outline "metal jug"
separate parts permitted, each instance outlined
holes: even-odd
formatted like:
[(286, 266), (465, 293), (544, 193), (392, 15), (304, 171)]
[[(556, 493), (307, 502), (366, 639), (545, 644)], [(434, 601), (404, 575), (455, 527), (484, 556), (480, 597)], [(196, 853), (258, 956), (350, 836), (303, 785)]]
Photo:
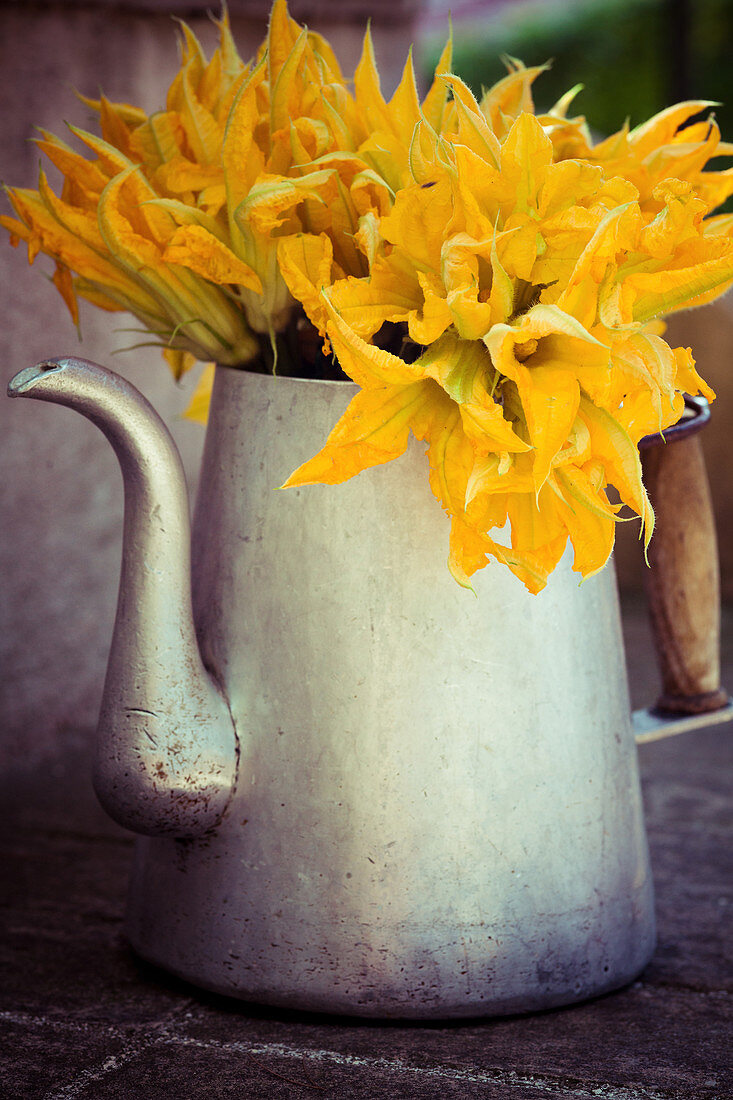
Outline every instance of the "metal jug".
[[(97, 365), (65, 357), (20, 372), (9, 392), (73, 406), (100, 426), (119, 455), (126, 492), (121, 590), (100, 721), (95, 787), (106, 810), (138, 838), (127, 915), (127, 937), (141, 956), (207, 989), (270, 1005), (365, 1016), (420, 1018), (499, 1014), (564, 1004), (618, 987), (640, 973), (654, 948), (653, 900), (613, 568), (580, 585), (565, 559), (541, 595), (532, 597), (505, 567), (487, 567), (476, 579), (477, 598), (456, 586), (445, 567), (448, 531), (426, 481), (423, 451), (414, 442), (403, 459), (368, 470), (343, 486), (276, 491), (292, 470), (317, 450), (356, 390), (351, 383), (302, 380), (217, 368), (190, 554), (187, 498), (180, 460), (163, 423), (133, 387)], [(721, 696), (714, 681), (701, 694)]]

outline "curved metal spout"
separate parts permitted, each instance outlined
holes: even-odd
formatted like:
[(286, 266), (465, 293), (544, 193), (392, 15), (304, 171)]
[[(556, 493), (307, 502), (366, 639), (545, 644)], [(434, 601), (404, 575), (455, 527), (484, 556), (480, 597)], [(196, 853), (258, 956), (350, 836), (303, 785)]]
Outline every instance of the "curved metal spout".
[(100, 716), (94, 781), (98, 797), (109, 814), (123, 826), (139, 833), (185, 837), (200, 836), (221, 821), (236, 780), (237, 745), (231, 715), (224, 696), (202, 664), (196, 640), (191, 604), (189, 507), (182, 464), (174, 442), (157, 413), (134, 387), (108, 370), (84, 360), (68, 357), (48, 360), (18, 373), (9, 384), (8, 394), (59, 403), (77, 410), (101, 428), (119, 458), (125, 486), (125, 519), (119, 599)]

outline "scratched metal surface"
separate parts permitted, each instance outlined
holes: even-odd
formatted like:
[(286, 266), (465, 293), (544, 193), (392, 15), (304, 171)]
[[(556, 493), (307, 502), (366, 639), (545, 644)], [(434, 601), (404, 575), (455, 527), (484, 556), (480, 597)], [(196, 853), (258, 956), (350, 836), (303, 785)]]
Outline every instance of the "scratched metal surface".
[[(189, 1100), (236, 1097), (251, 1100), (326, 1096), (338, 1100), (481, 1098), (488, 1100), (723, 1100), (733, 1094), (729, 1048), (733, 970), (730, 959), (731, 808), (729, 780), (733, 742), (725, 728), (694, 733), (641, 747), (640, 756), (657, 897), (659, 946), (640, 980), (620, 992), (578, 1006), (530, 1016), (446, 1024), (389, 1025), (258, 1009), (198, 991), (138, 962), (120, 935), (125, 888), (132, 850), (129, 837), (106, 819), (93, 802), (83, 754), (33, 774), (14, 773), (1, 789), (6, 820), (0, 843), (5, 870), (0, 891), (0, 1077), (2, 1098), (38, 1100), (185, 1097)], [(625, 622), (634, 706), (647, 702), (656, 685), (646, 630), (639, 606), (625, 606)], [(724, 649), (725, 681), (733, 682), (733, 655)]]

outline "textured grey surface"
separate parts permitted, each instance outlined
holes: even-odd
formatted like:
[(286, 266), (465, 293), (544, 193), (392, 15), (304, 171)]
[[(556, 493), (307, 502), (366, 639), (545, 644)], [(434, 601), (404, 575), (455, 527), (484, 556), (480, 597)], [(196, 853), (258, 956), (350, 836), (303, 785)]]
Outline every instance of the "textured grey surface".
[[(118, 353), (146, 338), (128, 330), (140, 325), (125, 313), (108, 314), (81, 303), (81, 344), (65, 306), (48, 280), (54, 265), (42, 255), (29, 268), (25, 246), (10, 248), (6, 232), (0, 229), (0, 285), (4, 290), (0, 331), (0, 587), (0, 728), (0, 765), (8, 766), (83, 749), (98, 710), (116, 600), (122, 519), (122, 483), (113, 453), (97, 429), (69, 410), (6, 400), (6, 383), (18, 371), (52, 355), (79, 354), (114, 369), (138, 386), (167, 422), (182, 453), (191, 491), (195, 488), (203, 439), (201, 427), (181, 419), (196, 380), (188, 375), (177, 387), (155, 348)], [(74, 90), (95, 97), (101, 88), (110, 99), (134, 103), (150, 111), (160, 108), (178, 64), (177, 26), (170, 14), (75, 3), (0, 5), (0, 182), (17, 187), (37, 187), (40, 153), (31, 141), (40, 126), (69, 141), (65, 121), (94, 130), (96, 116), (75, 97)], [(395, 86), (414, 30), (410, 25), (374, 23), (374, 38), (385, 90)], [(346, 14), (334, 9), (328, 22), (315, 25), (328, 33), (346, 71), (352, 71), (359, 57), (362, 29), (347, 22), (331, 23)], [(242, 55), (248, 59), (265, 35), (266, 21), (259, 7), (250, 16), (233, 13), (232, 27)], [(202, 10), (220, 5), (190, 4), (185, 15), (209, 54), (215, 46), (216, 30)], [(12, 214), (8, 200), (0, 193), (0, 212)], [(47, 165), (50, 180), (56, 184), (58, 173)]]
[[(200, 427), (180, 419), (192, 386), (175, 387), (155, 349), (120, 355), (114, 352), (140, 340), (139, 335), (117, 331), (134, 323), (129, 316), (82, 308), (81, 345), (62, 301), (45, 279), (54, 266), (42, 256), (29, 268), (23, 247), (10, 249), (4, 229), (0, 233), (0, 282), (4, 291), (3, 323), (0, 327), (0, 625), (2, 761), (40, 760), (59, 750), (69, 752), (80, 746), (97, 713), (116, 600), (122, 519), (122, 484), (114, 455), (99, 431), (69, 410), (36, 406), (4, 398), (7, 381), (19, 370), (49, 356), (75, 352), (113, 365), (134, 382), (169, 420), (193, 481), (202, 444)], [(91, 128), (92, 114), (75, 98), (74, 88), (93, 96), (101, 84), (110, 98), (140, 101), (153, 110), (176, 67), (175, 30), (169, 18), (111, 17), (110, 13), (56, 8), (40, 10), (0, 7), (0, 64), (3, 110), (0, 114), (0, 142), (3, 183), (35, 187), (40, 155), (31, 142), (36, 125), (67, 136), (64, 119)], [(195, 22), (211, 38), (206, 19)], [(2, 212), (10, 212), (6, 198), (1, 196)]]
[[(4, 230), (0, 235), (0, 284), (3, 288), (3, 314), (0, 329), (0, 570), (0, 724), (0, 766), (13, 767), (85, 750), (98, 708), (116, 601), (122, 515), (122, 483), (113, 453), (97, 430), (70, 411), (5, 400), (5, 384), (18, 370), (49, 356), (76, 352), (118, 370), (143, 391), (170, 426), (183, 455), (191, 489), (195, 487), (203, 438), (200, 427), (180, 419), (193, 389), (193, 377), (176, 387), (154, 348), (116, 354), (141, 337), (121, 330), (133, 323), (125, 314), (107, 314), (82, 304), (83, 343), (79, 344), (65, 306), (47, 280), (53, 265), (41, 256), (30, 269), (23, 252), (9, 248)], [(168, 15), (96, 5), (0, 3), (0, 62), (2, 110), (0, 114), (0, 179), (11, 186), (36, 186), (39, 154), (31, 142), (39, 126), (66, 137), (65, 120), (93, 129), (94, 117), (74, 96), (74, 89), (95, 96), (101, 86), (107, 96), (158, 109), (178, 63), (175, 25)], [(733, 597), (733, 496), (730, 492), (733, 386), (729, 364), (733, 330), (733, 294), (722, 302), (673, 318), (669, 331), (672, 343), (692, 344), (702, 373), (721, 394), (704, 440), (720, 532), (724, 590)], [(411, 24), (383, 26), (374, 21), (375, 48), (386, 93), (395, 85), (415, 28)], [(324, 1), (324, 22), (318, 25), (329, 36), (347, 72), (353, 71), (360, 50), (361, 28), (341, 22), (341, 6)], [(636, 524), (622, 524), (618, 534), (617, 566), (622, 586), (639, 585), (642, 569)], [(233, 12), (232, 25), (241, 53), (247, 57), (265, 33), (263, 19)], [(210, 52), (216, 34), (212, 24), (193, 3), (190, 23)], [(8, 201), (0, 194), (0, 209), (9, 214)]]
[[(85, 752), (79, 751), (45, 769), (8, 772), (0, 789), (6, 820), (0, 844), (5, 869), (0, 909), (3, 934), (0, 943), (0, 1093), (4, 1100), (169, 1098), (292, 1098), (323, 1095), (339, 1100), (475, 1097), (487, 1100), (592, 1100), (727, 1100), (733, 1093), (730, 1047), (732, 974), (730, 932), (732, 851), (730, 782), (733, 742), (728, 726), (645, 745), (640, 753), (657, 897), (660, 946), (641, 979), (622, 991), (579, 1006), (530, 1016), (452, 1024), (388, 1025), (265, 1010), (202, 993), (138, 961), (121, 938), (121, 920), (131, 849), (131, 839), (104, 817), (91, 795)], [(625, 621), (633, 700), (638, 706), (652, 696), (656, 681), (642, 609), (626, 602)], [(723, 649), (728, 684), (733, 682), (731, 653)], [(726, 613), (724, 638), (729, 646), (731, 615)]]
[[(446, 1026), (389, 1027), (268, 1013), (200, 993), (137, 962), (120, 935), (131, 840), (103, 816), (91, 795), (88, 755), (114, 613), (121, 524), (121, 483), (113, 455), (100, 434), (70, 411), (10, 404), (0, 396), (0, 577), (0, 691), (3, 828), (0, 832), (0, 1097), (5, 1098), (271, 1098), (327, 1095), (336, 1098), (484, 1097), (490, 1100), (603, 1097), (607, 1100), (727, 1100), (733, 1093), (730, 1060), (730, 797), (731, 733), (725, 728), (646, 746), (641, 754), (659, 917), (659, 948), (640, 983), (587, 1005), (532, 1017)], [(155, 106), (177, 62), (171, 20), (76, 5), (0, 5), (0, 70), (3, 74), (2, 177), (8, 184), (34, 185), (38, 154), (28, 142), (34, 123), (64, 134), (63, 119), (89, 125), (71, 87)], [(5, 309), (0, 335), (0, 370), (5, 377), (46, 356), (80, 349), (63, 305), (38, 272), (1, 241), (0, 267)], [(193, 481), (202, 439), (199, 428), (178, 420), (192, 387), (174, 387), (154, 351), (112, 357), (131, 338), (114, 330), (128, 321), (86, 310), (81, 353), (120, 369), (141, 388), (172, 425)], [(733, 406), (726, 396), (732, 317), (730, 298), (721, 306), (689, 314), (693, 334), (676, 337), (700, 351), (701, 370), (721, 392), (720, 411)], [(655, 692), (646, 628), (635, 607), (625, 617), (636, 706), (648, 702)], [(730, 431), (727, 427), (706, 443), (719, 516), (730, 530)], [(393, 82), (409, 38), (389, 28), (376, 43), (386, 85)], [(340, 27), (328, 32), (348, 69), (358, 51), (358, 34)], [(728, 614), (723, 636), (727, 686), (733, 687), (733, 622)], [(631, 525), (627, 525), (626, 576), (638, 551)], [(733, 576), (733, 540), (721, 546), (728, 577)], [(237, 37), (259, 39), (262, 29), (240, 24)], [(211, 38), (211, 26), (199, 17), (194, 28)]]

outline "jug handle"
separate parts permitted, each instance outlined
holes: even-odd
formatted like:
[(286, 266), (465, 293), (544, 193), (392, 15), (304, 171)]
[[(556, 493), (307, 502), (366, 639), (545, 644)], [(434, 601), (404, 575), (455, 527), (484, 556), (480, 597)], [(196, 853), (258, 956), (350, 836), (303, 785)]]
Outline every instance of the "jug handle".
[(649, 545), (649, 567), (643, 571), (654, 644), (662, 681), (662, 692), (654, 707), (634, 712), (633, 721), (637, 744), (731, 720), (733, 716), (733, 704), (720, 683), (720, 586), (718, 552), (711, 495), (699, 433), (711, 417), (706, 398), (685, 396), (685, 411), (680, 421), (663, 433), (642, 438), (640, 444), (643, 478), (656, 514), (655, 534)]

